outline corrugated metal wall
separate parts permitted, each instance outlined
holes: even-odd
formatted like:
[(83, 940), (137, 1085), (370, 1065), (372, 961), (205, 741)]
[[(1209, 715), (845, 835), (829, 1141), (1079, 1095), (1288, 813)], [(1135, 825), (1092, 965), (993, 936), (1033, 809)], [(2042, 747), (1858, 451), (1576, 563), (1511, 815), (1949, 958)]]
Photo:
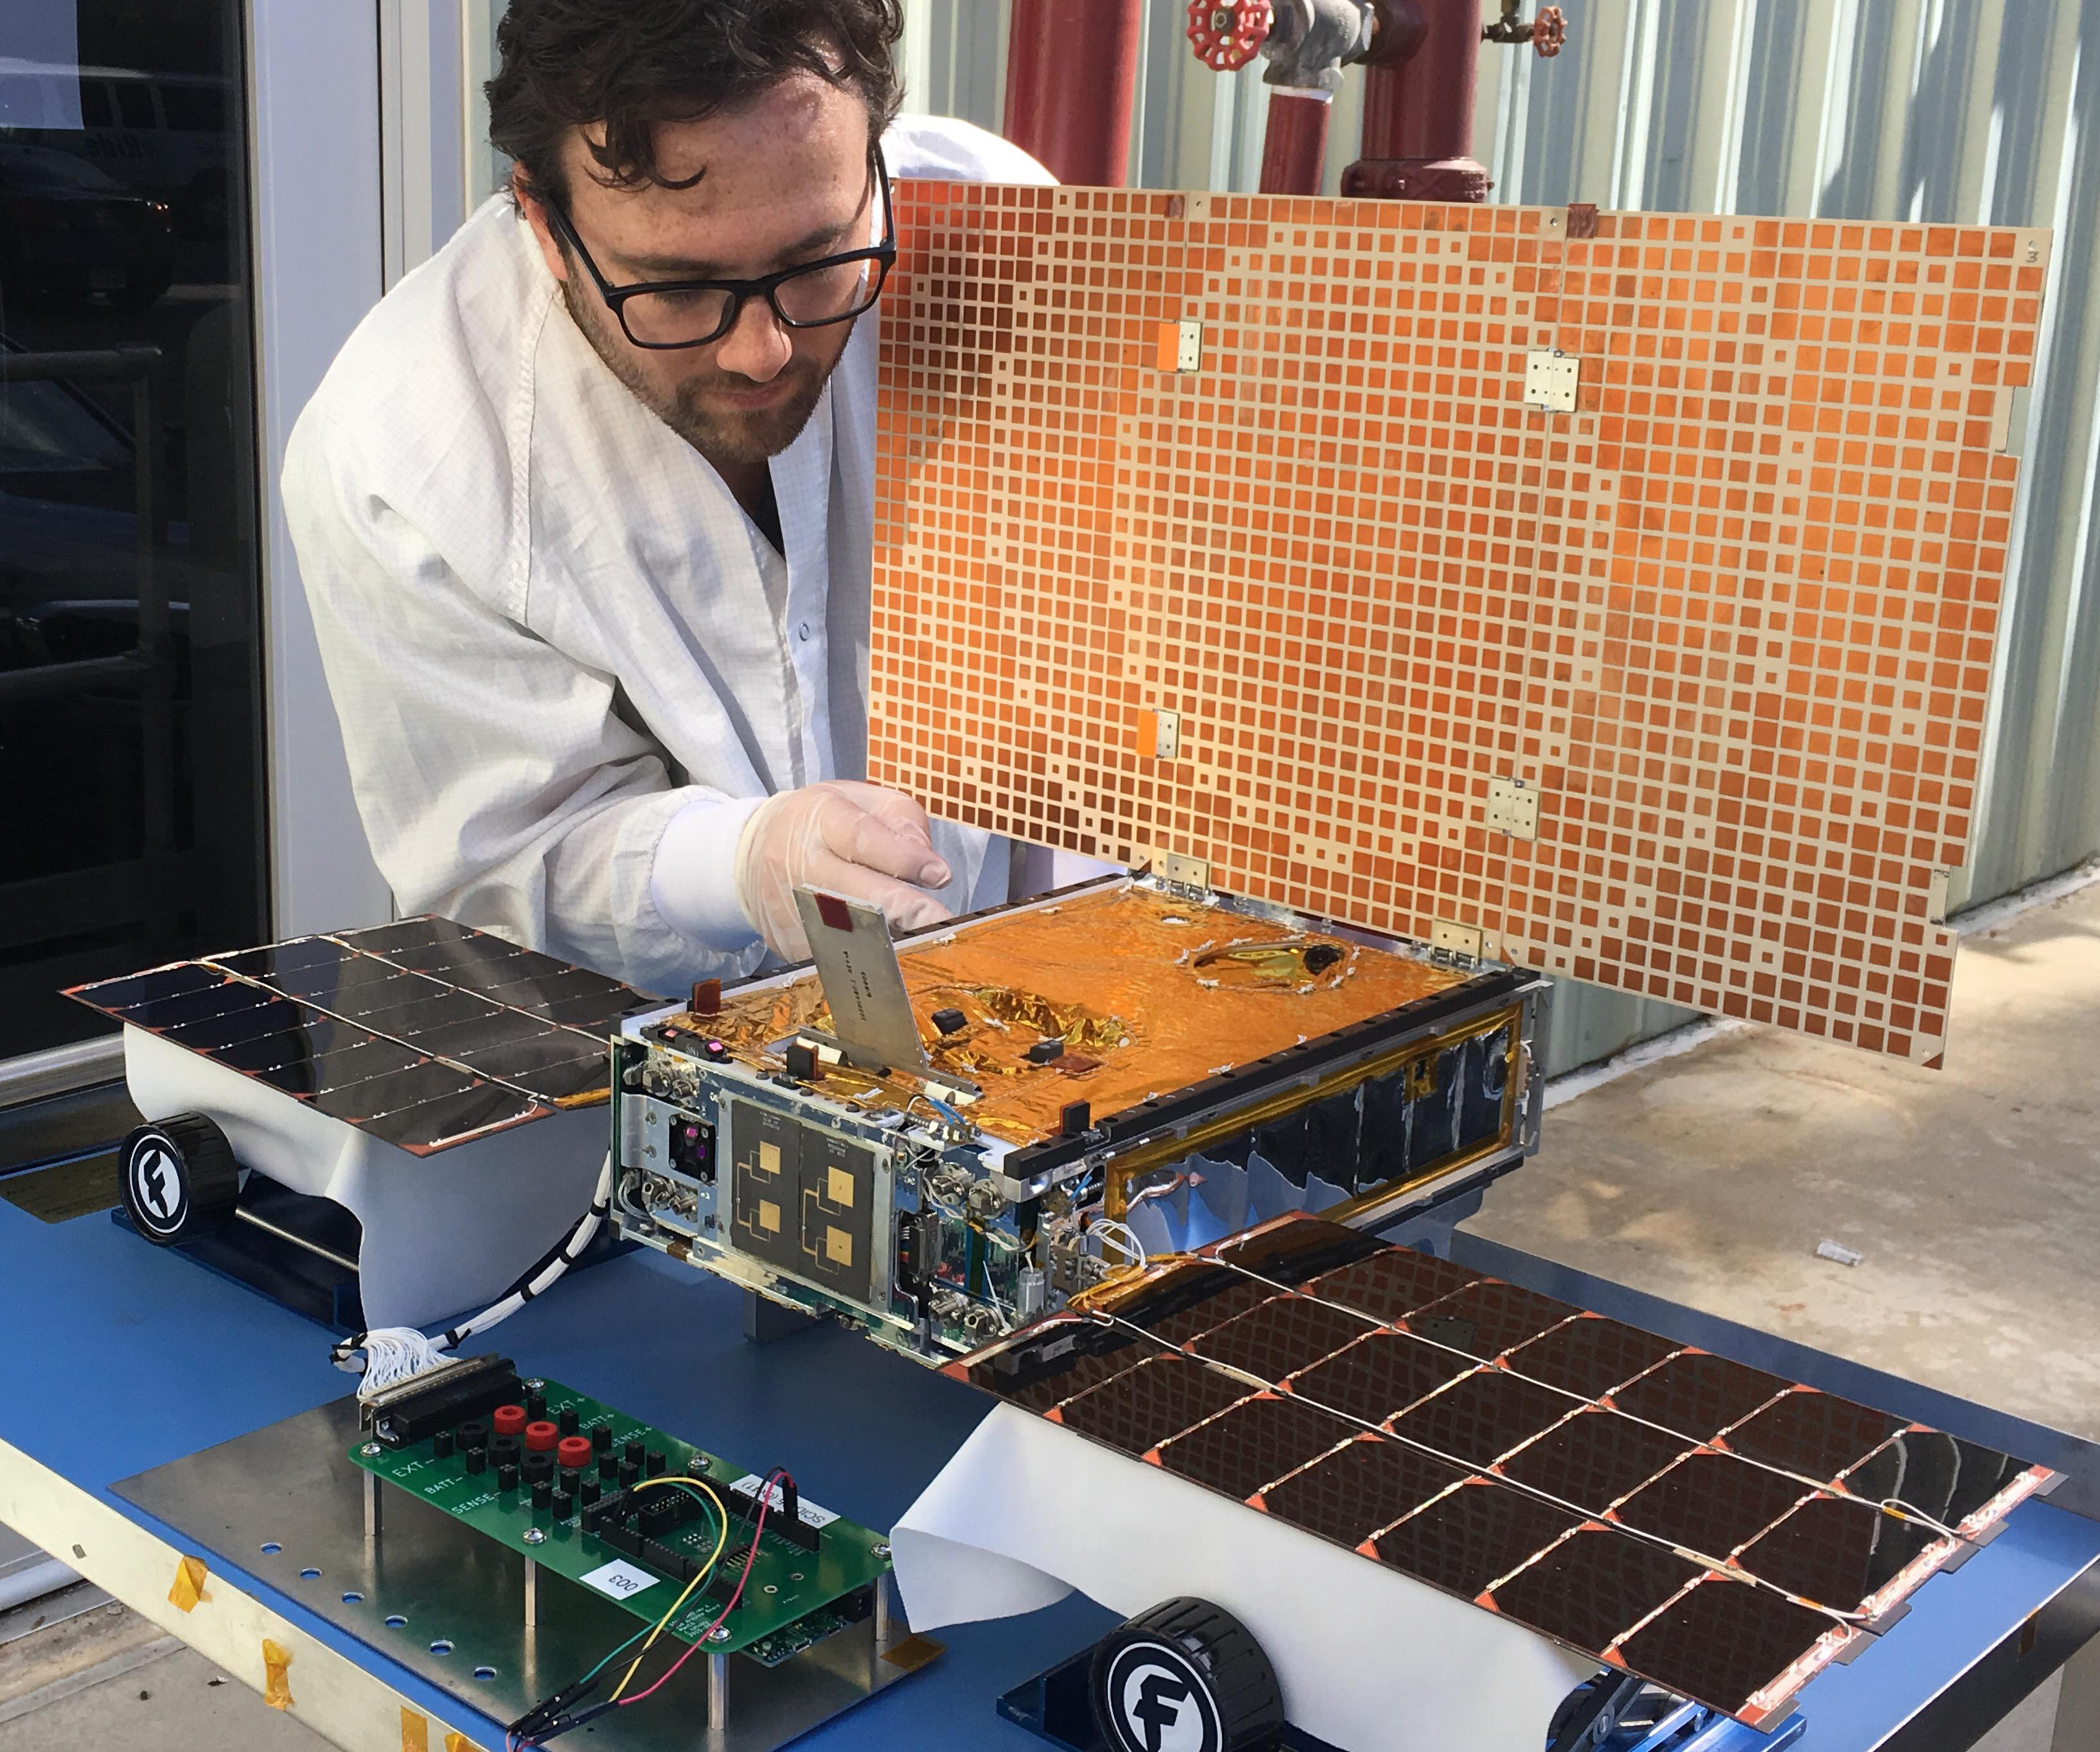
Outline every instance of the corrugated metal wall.
[[(1564, 0), (1569, 45), (1551, 63), (1514, 49), (1485, 51), (1474, 155), (1490, 167), (1498, 200), (1655, 210), (1918, 219), (2050, 227), (2058, 235), (2035, 388), (2027, 404), (2023, 471), (1970, 863), (1949, 885), (1954, 907), (1994, 898), (2100, 852), (2100, 579), (2092, 509), (2100, 461), (2100, 0)], [(1254, 188), (1267, 102), (1258, 67), (1222, 77), (1200, 67), (1184, 42), (1185, 0), (1149, 0), (1131, 179), (1149, 187)], [(906, 0), (911, 107), (999, 127), (1003, 104), (1005, 0)], [(1568, 985), (1560, 992), (1548, 1057), (1555, 1070), (1601, 1057), (1690, 1019), (1673, 1006)], [(1327, 188), (1357, 152), (1361, 75), (1352, 72), (1332, 117)], [(1074, 42), (1072, 70), (1084, 77), (1086, 47)]]

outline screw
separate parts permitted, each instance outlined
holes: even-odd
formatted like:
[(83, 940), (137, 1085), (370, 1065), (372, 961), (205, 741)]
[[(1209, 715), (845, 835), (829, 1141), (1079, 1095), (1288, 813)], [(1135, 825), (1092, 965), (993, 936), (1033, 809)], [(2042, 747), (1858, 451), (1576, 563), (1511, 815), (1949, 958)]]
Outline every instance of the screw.
[(533, 1526), (524, 1530), (521, 1536), (523, 1542), (531, 1545), (537, 1545), (545, 1542), (547, 1536), (545, 1529)]
[(717, 1626), (708, 1633), (706, 1640), (712, 1643), (721, 1643), (728, 1640), (732, 1634), (725, 1624)]
[(880, 1558), (888, 1558), (891, 1554), (891, 1547), (887, 1542), (878, 1542), (871, 1547), (871, 1555)]
[(361, 1447), (360, 1453), (366, 1457), (377, 1457), (383, 1452), (381, 1445), (376, 1442), (368, 1442)]
[(543, 1379), (535, 1378), (526, 1380), (523, 1384), (527, 1390), (532, 1392), (543, 1392), (547, 1384)]

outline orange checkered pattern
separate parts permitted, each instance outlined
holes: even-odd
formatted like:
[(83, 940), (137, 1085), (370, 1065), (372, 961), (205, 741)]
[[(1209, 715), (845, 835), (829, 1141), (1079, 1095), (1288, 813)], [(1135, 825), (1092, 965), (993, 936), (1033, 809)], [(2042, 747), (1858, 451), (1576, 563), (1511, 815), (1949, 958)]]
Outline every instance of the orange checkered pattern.
[[(1212, 886), (1418, 939), (1474, 942), (1486, 956), (1935, 1063), (1943, 1048), (1954, 937), (1937, 920), (1943, 875), (1965, 856), (2015, 485), (2013, 391), (2028, 381), (2047, 258), (2045, 232), (1970, 227), (1608, 213), (1572, 238), (1565, 210), (915, 183), (898, 190), (902, 254), (883, 311), (870, 771), (960, 821), (1133, 865), (1176, 853), (1207, 863)], [(1527, 359), (1557, 350), (1579, 362), (1574, 412), (1526, 405)], [(1535, 838), (1490, 824), (1491, 784), (1537, 799)]]

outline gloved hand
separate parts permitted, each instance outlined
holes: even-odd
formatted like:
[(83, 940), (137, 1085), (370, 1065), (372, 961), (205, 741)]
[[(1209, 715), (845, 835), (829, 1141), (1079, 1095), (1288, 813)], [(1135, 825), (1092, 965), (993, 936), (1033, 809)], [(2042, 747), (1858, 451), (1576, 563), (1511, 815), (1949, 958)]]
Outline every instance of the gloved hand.
[(832, 780), (774, 795), (759, 807), (744, 823), (735, 856), (735, 886), (744, 914), (774, 951), (788, 960), (804, 960), (810, 952), (794, 894), (804, 885), (880, 905), (897, 931), (919, 928), (951, 916), (951, 911), (922, 889), (945, 886), (952, 880), (949, 867), (933, 850), (925, 811), (917, 801), (898, 792), (862, 782)]

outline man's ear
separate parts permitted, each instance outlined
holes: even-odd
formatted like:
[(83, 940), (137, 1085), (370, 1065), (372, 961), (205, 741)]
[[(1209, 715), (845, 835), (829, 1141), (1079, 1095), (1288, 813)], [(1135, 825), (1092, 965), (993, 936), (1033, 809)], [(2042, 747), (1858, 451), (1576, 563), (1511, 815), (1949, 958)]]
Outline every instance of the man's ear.
[(567, 280), (570, 271), (567, 258), (550, 227), (545, 204), (533, 192), (532, 182), (521, 166), (513, 165), (510, 175), (511, 190), (519, 210), (530, 226), (550, 273), (558, 281)]

